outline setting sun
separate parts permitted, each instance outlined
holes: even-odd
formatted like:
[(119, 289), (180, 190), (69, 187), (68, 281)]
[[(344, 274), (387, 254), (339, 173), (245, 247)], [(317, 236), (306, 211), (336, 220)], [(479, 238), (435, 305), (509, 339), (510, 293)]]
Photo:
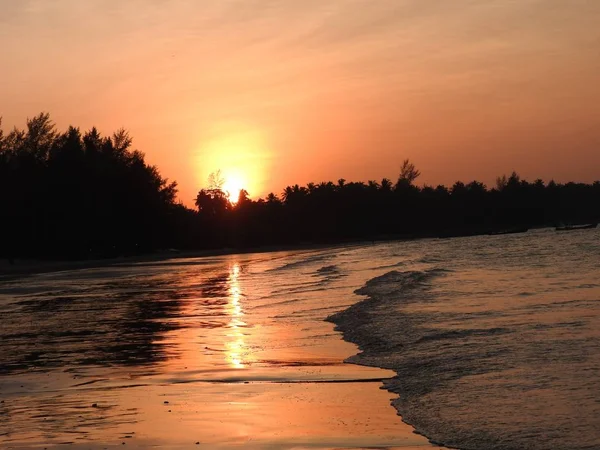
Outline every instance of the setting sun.
[(239, 198), (240, 191), (243, 189), (246, 189), (247, 183), (246, 177), (240, 172), (233, 170), (228, 171), (225, 168), (222, 172), (224, 181), (223, 190), (229, 196), (229, 200), (233, 203), (237, 203)]
[(229, 194), (229, 198), (234, 204), (238, 201), (240, 190), (245, 189), (252, 198), (256, 199), (265, 194), (266, 175), (269, 171), (271, 158), (263, 133), (256, 127), (233, 122), (222, 124), (203, 137), (197, 159), (198, 171), (198, 182), (199, 186), (205, 186), (210, 173), (219, 171), (223, 182), (222, 189)]

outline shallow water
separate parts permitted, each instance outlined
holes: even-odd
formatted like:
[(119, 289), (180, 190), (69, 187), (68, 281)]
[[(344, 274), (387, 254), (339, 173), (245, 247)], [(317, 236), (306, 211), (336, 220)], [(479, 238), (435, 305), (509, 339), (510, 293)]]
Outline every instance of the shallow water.
[(519, 235), (469, 238), (405, 244), (401, 253), (423, 256), (414, 263), (370, 280), (359, 292), (366, 300), (331, 318), (345, 333), (346, 338), (359, 344), (364, 353), (349, 359), (354, 362), (393, 369), (399, 376), (385, 382), (386, 388), (401, 395), (393, 404), (405, 419), (436, 442), (464, 449), (599, 449), (600, 442), (600, 233), (596, 230), (558, 234), (550, 230), (539, 230)]
[[(320, 250), (177, 260), (42, 274), (0, 284), (0, 448), (121, 448), (197, 448), (195, 443), (206, 448), (428, 448), (430, 444), (399, 419), (389, 400), (409, 423), (435, 441), (466, 449), (535, 449), (600, 448), (600, 310), (600, 230), (560, 233), (539, 229), (525, 234), (348, 246)], [(363, 351), (343, 341), (328, 317)]]
[(382, 379), (395, 375), (391, 371), (347, 364), (342, 361), (358, 351), (323, 319), (359, 300), (353, 291), (379, 272), (367, 258), (372, 248), (359, 246), (323, 250), (177, 260), (43, 274), (3, 283), (0, 288), (0, 448), (113, 448), (125, 444), (130, 448), (196, 448), (195, 443), (206, 448), (295, 448), (429, 447), (428, 442), (399, 420), (389, 402), (394, 396), (381, 388)]

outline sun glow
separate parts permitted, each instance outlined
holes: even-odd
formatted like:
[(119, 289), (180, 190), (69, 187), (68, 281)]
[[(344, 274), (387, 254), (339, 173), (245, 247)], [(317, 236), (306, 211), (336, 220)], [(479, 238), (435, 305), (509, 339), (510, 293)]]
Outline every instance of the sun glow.
[(245, 176), (240, 172), (233, 170), (231, 171), (223, 171), (223, 177), (224, 181), (223, 190), (229, 196), (229, 200), (234, 204), (238, 202), (240, 191), (243, 189), (247, 189), (247, 180)]
[(255, 128), (236, 123), (228, 123), (217, 127), (210, 133), (203, 138), (197, 157), (199, 185), (206, 186), (206, 181), (210, 173), (219, 172), (224, 183), (222, 188), (229, 196), (230, 202), (237, 203), (241, 189), (246, 190), (252, 198), (256, 199), (265, 194), (266, 175), (269, 171), (271, 159), (263, 134)]

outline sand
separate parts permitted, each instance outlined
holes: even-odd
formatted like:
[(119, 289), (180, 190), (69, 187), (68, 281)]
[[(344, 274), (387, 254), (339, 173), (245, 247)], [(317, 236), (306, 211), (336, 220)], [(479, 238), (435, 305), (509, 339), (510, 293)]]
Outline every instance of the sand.
[(324, 317), (358, 300), (352, 293), (356, 280), (341, 278), (325, 293), (319, 287), (321, 272), (314, 279), (298, 269), (278, 271), (299, 257), (295, 252), (266, 255), (238, 255), (154, 264), (98, 268), (31, 276), (5, 283), (0, 288), (0, 306), (5, 322), (0, 350), (5, 368), (0, 374), (0, 448), (77, 449), (135, 448), (187, 449), (198, 448), (225, 449), (237, 448), (290, 449), (396, 448), (409, 449), (434, 447), (399, 418), (390, 403), (394, 396), (381, 388), (383, 379), (393, 376), (393, 372), (343, 363), (359, 349), (343, 340)]

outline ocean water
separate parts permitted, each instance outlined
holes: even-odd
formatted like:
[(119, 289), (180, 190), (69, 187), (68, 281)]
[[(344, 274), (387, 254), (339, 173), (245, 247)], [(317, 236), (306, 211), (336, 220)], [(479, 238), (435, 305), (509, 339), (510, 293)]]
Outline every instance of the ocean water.
[(535, 230), (524, 234), (342, 246), (317, 250), (173, 260), (50, 273), (0, 281), (0, 448), (119, 448), (124, 441), (130, 448), (189, 448), (197, 442), (211, 448), (426, 448), (432, 445), (401, 422), (400, 417), (434, 442), (463, 449), (600, 449), (600, 230), (571, 231)]
[(600, 233), (596, 230), (561, 234), (550, 230), (537, 230), (526, 234), (433, 241), (393, 246), (403, 254), (415, 255), (407, 264), (368, 281), (357, 293), (366, 297), (363, 301), (330, 318), (344, 333), (345, 337), (361, 346), (362, 352), (348, 361), (395, 370), (397, 376), (385, 382), (385, 388), (400, 395), (393, 403), (404, 419), (435, 442), (467, 450), (498, 449), (600, 449)]

